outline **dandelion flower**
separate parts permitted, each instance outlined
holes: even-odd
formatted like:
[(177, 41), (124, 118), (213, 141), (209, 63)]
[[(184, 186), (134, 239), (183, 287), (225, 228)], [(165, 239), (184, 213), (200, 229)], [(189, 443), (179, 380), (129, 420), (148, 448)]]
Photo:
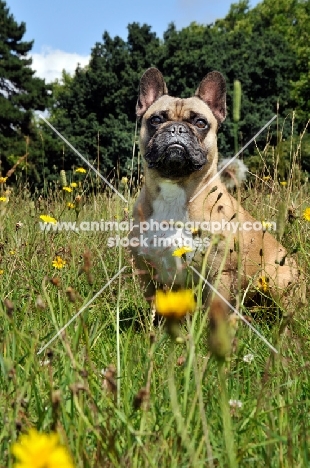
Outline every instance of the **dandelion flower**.
[(77, 173), (86, 173), (87, 172), (86, 169), (85, 169), (81, 167), (78, 168), (74, 171)]
[(157, 313), (167, 318), (171, 318), (180, 319), (188, 313), (194, 312), (196, 304), (192, 290), (184, 290), (163, 292), (162, 290), (157, 290), (155, 300), (155, 306)]
[(264, 176), (263, 179), (263, 181), (267, 181), (271, 179), (271, 176)]
[(66, 261), (59, 256), (55, 256), (57, 257), (53, 260), (52, 265), (53, 267), (57, 269), (61, 269), (66, 265)]
[(76, 182), (72, 182), (71, 184), (70, 182), (70, 187), (75, 188), (77, 187), (77, 183)]
[(30, 429), (29, 433), (21, 435), (18, 441), (12, 445), (11, 451), (18, 461), (14, 464), (14, 468), (74, 468), (74, 466), (70, 455), (68, 451), (64, 446), (60, 444), (58, 433), (43, 434), (38, 432), (34, 429)]
[(46, 215), (41, 215), (40, 218), (41, 219), (46, 223), (57, 224), (57, 220), (54, 218), (50, 216)]
[(0, 197), (0, 202), (4, 202), (8, 199), (6, 197)]
[(70, 187), (64, 186), (62, 189), (67, 192), (70, 193), (72, 192), (72, 188)]
[(4, 274), (4, 270), (2, 269), (0, 269), (0, 275), (3, 275)]
[(12, 250), (9, 251), (10, 255), (15, 255), (16, 253), (16, 251)]
[(284, 186), (284, 188), (287, 184), (287, 182), (285, 181), (280, 181), (280, 185)]
[(75, 207), (75, 205), (73, 203), (69, 202), (68, 204), (67, 202), (67, 207), (70, 209), (74, 209)]
[(173, 256), (177, 257), (181, 257), (185, 254), (193, 251), (193, 249), (189, 247), (183, 246), (174, 251), (172, 255)]
[(307, 207), (304, 211), (302, 217), (303, 215), (303, 219), (310, 222), (310, 207)]
[(128, 178), (126, 177), (122, 177), (121, 182), (123, 185), (127, 185), (128, 181)]
[(262, 292), (267, 293), (269, 290), (269, 278), (263, 276), (261, 277), (260, 277), (258, 281), (259, 285), (259, 288)]
[(7, 178), (8, 177), (0, 177), (0, 184), (4, 184), (6, 182)]

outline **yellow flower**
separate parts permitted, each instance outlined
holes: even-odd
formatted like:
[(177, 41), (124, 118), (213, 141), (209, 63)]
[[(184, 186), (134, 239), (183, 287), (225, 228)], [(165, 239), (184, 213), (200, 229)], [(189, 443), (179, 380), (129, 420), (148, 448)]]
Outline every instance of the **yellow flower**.
[(194, 312), (196, 304), (192, 290), (184, 290), (163, 292), (162, 290), (156, 290), (155, 305), (157, 313), (165, 317), (170, 318), (180, 319), (188, 313)]
[(41, 215), (40, 218), (41, 219), (46, 223), (57, 224), (57, 220), (54, 218), (50, 216), (46, 215)]
[(55, 256), (57, 257), (53, 260), (52, 265), (54, 267), (57, 269), (61, 269), (66, 265), (66, 261), (59, 256)]
[(29, 433), (21, 435), (18, 441), (13, 444), (11, 450), (17, 461), (13, 466), (15, 468), (74, 468), (74, 466), (70, 455), (66, 447), (60, 444), (58, 433), (43, 434), (38, 432), (34, 429), (30, 429)]
[(263, 231), (270, 230), (271, 230), (273, 226), (271, 222), (263, 221), (262, 222)]
[(11, 250), (9, 251), (10, 255), (14, 255), (17, 253), (13, 250)]
[(193, 251), (193, 249), (189, 247), (183, 246), (174, 251), (172, 255), (173, 256), (177, 257), (181, 257), (185, 254)]
[(87, 172), (86, 169), (85, 169), (81, 167), (78, 168), (74, 171), (77, 173), (86, 173)]
[(201, 228), (197, 227), (199, 228), (192, 228), (191, 231), (193, 237), (197, 236), (201, 236)]
[(70, 187), (75, 188), (77, 187), (77, 183), (76, 182), (72, 182), (71, 184), (70, 182)]
[(1, 175), (0, 180), (0, 184), (2, 184), (6, 182), (7, 178), (8, 177), (2, 177)]
[(3, 275), (4, 274), (4, 270), (0, 269), (0, 275)]
[(286, 186), (287, 184), (287, 182), (285, 181), (280, 181), (280, 183), (282, 186)]
[(69, 202), (68, 204), (67, 202), (67, 207), (70, 209), (74, 209), (75, 207), (75, 205), (73, 203)]
[(263, 179), (263, 181), (267, 181), (271, 179), (271, 176), (264, 176)]
[(121, 182), (123, 185), (127, 185), (128, 181), (128, 178), (126, 177), (122, 177)]
[(8, 199), (5, 197), (0, 197), (0, 201), (3, 202), (4, 202)]
[(267, 277), (261, 276), (258, 281), (259, 285), (259, 289), (265, 293), (267, 293), (269, 290), (269, 278)]
[(310, 222), (310, 207), (307, 207), (304, 211), (302, 217), (303, 215), (303, 219)]
[(67, 192), (71, 193), (72, 192), (72, 188), (70, 187), (64, 186), (62, 189)]

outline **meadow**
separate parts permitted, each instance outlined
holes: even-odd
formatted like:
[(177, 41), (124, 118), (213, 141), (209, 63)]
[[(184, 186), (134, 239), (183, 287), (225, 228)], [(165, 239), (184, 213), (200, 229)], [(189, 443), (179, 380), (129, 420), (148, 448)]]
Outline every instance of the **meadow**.
[[(58, 432), (62, 442), (69, 450), (76, 468), (105, 467), (185, 467), (266, 467), (293, 468), (310, 466), (310, 384), (309, 303), (300, 306), (296, 296), (295, 315), (287, 316), (275, 305), (245, 307), (240, 291), (240, 310), (279, 352), (275, 353), (240, 320), (227, 359), (221, 359), (209, 349), (207, 313), (200, 308), (180, 324), (183, 341), (178, 343), (168, 334), (164, 323), (154, 326), (126, 247), (108, 247), (109, 232), (39, 230), (40, 216), (49, 216), (59, 221), (128, 220), (140, 185), (130, 179), (116, 180), (115, 184), (129, 201), (128, 205), (108, 189), (102, 190), (102, 185), (91, 172), (73, 172), (66, 174), (68, 191), (60, 183), (47, 186), (44, 193), (31, 193), (24, 175), (19, 175), (14, 184), (2, 178), (0, 200), (0, 287), (1, 291), (0, 314), (0, 467), (11, 468), (15, 463), (10, 449), (20, 435), (33, 427), (44, 433)], [(243, 206), (259, 220), (277, 222), (277, 236), (297, 261), (304, 274), (305, 282), (309, 286), (310, 240), (310, 194), (307, 176), (300, 171), (300, 141), (290, 143), (291, 169), (284, 181), (277, 173), (282, 164), (280, 146), (273, 148), (267, 144), (258, 154), (261, 159), (261, 170), (251, 175), (239, 194)], [(44, 347), (67, 322), (107, 284), (106, 288), (48, 347)], [(108, 283), (125, 266), (121, 274)], [(263, 164), (269, 158), (273, 164)]]

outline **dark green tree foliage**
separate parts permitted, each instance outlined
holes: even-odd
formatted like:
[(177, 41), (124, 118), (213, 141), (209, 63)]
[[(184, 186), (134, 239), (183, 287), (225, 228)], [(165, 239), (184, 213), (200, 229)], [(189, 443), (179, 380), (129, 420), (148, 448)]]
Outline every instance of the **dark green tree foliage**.
[[(93, 161), (97, 160), (98, 142), (100, 155), (100, 170), (110, 174), (120, 166), (122, 175), (126, 174), (130, 165), (135, 125), (135, 108), (139, 80), (144, 70), (150, 66), (157, 66), (165, 76), (170, 94), (184, 97), (192, 95), (205, 74), (216, 69), (223, 73), (227, 81), (228, 97), (228, 115), (219, 136), (220, 152), (225, 158), (234, 154), (232, 111), (233, 81), (239, 79), (242, 86), (241, 119), (239, 123), (239, 144), (244, 144), (279, 110), (284, 117), (296, 104), (291, 97), (291, 79), (295, 76), (294, 65), (295, 56), (291, 45), (279, 30), (266, 26), (260, 15), (254, 16), (248, 25), (249, 7), (247, 0), (239, 4), (233, 5), (226, 19), (207, 26), (194, 23), (179, 31), (171, 23), (161, 42), (147, 25), (132, 24), (128, 26), (128, 37), (127, 42), (118, 37), (112, 38), (105, 32), (102, 43), (97, 43), (93, 49), (89, 66), (84, 69), (78, 68), (71, 82), (58, 90), (57, 102), (52, 113), (52, 120), (56, 127), (68, 137), (73, 144)], [(68, 151), (64, 162), (70, 167), (76, 157)], [(260, 137), (262, 142), (266, 141), (265, 134)], [(246, 27), (237, 27), (245, 21)]]
[[(57, 97), (52, 112), (52, 123), (86, 157), (93, 163), (97, 160), (97, 153), (99, 148), (100, 160), (100, 170), (104, 173), (110, 175), (121, 165), (123, 175), (131, 165), (132, 149), (134, 139), (135, 119), (135, 106), (137, 98), (137, 88), (142, 71), (156, 63), (159, 54), (160, 42), (155, 33), (151, 32), (150, 26), (134, 23), (128, 26), (128, 38), (127, 43), (119, 37), (112, 39), (108, 33), (104, 33), (102, 43), (97, 43), (92, 50), (90, 64), (84, 69), (78, 68), (73, 79), (56, 90)], [(67, 169), (79, 160), (68, 150), (65, 161)]]
[(35, 137), (36, 132), (36, 128), (33, 123), (33, 110), (44, 110), (47, 103), (47, 89), (44, 80), (34, 77), (34, 72), (31, 68), (32, 60), (26, 57), (31, 50), (33, 42), (27, 42), (21, 41), (26, 30), (25, 23), (17, 24), (8, 9), (5, 2), (0, 0), (0, 151), (2, 167), (1, 171), (5, 171), (13, 164), (25, 153), (30, 140), (25, 144), (25, 137)]
[[(239, 146), (243, 145), (278, 111), (283, 120), (293, 109), (297, 109), (298, 132), (301, 132), (309, 115), (309, 40), (309, 0), (266, 0), (251, 9), (247, 0), (232, 5), (227, 17), (209, 25), (192, 24), (178, 31), (173, 24), (169, 25), (161, 41), (148, 25), (129, 24), (127, 41), (117, 36), (113, 38), (106, 32), (92, 50), (89, 65), (84, 68), (78, 67), (73, 77), (64, 73), (61, 81), (54, 82), (50, 119), (51, 123), (86, 157), (108, 177), (128, 175), (132, 161), (132, 149), (135, 136), (135, 108), (140, 77), (147, 67), (156, 66), (163, 72), (171, 95), (186, 97), (192, 95), (204, 75), (213, 70), (220, 70), (227, 79), (227, 94), (228, 114), (219, 135), (220, 153), (225, 157), (233, 156), (234, 150), (232, 107), (233, 84), (236, 79), (241, 82), (242, 90), (241, 119), (238, 123)], [(38, 126), (31, 123), (33, 109), (42, 109), (45, 101), (45, 89), (42, 81), (34, 78), (30, 65), (23, 57), (31, 48), (31, 43), (21, 43), (25, 28), (23, 24), (18, 26), (10, 16), (4, 2), (0, 0), (1, 21), (7, 26), (0, 28), (0, 55), (2, 59), (0, 67), (0, 123), (1, 127), (0, 148), (5, 161), (13, 154), (15, 159), (25, 151), (16, 147), (31, 130), (31, 124), (35, 130)], [(66, 169), (81, 163), (80, 159), (43, 123), (39, 128), (41, 139), (31, 138), (32, 150), (32, 161), (44, 168), (44, 178), (51, 177), (55, 170)], [(291, 132), (289, 119), (287, 119), (287, 135)], [(244, 155), (251, 154), (254, 150), (252, 145)], [(260, 139), (263, 145), (266, 140), (266, 133)], [(276, 144), (276, 133), (272, 142)]]
[[(231, 156), (234, 150), (233, 143), (232, 106), (233, 83), (236, 78), (242, 82), (242, 97), (241, 120), (239, 125), (240, 143), (244, 144), (276, 113), (278, 101), (283, 115), (289, 110), (289, 97), (290, 83), (288, 79), (288, 72), (294, 61), (294, 55), (290, 48), (280, 34), (271, 30), (265, 31), (259, 26), (250, 33), (241, 29), (235, 32), (224, 31), (211, 26), (204, 27), (193, 24), (177, 32), (172, 24), (165, 35), (165, 53), (160, 64), (160, 68), (168, 78), (167, 81), (169, 90), (173, 95), (188, 96), (192, 94), (205, 74), (213, 70), (222, 71), (227, 81), (227, 97), (228, 115), (219, 135), (220, 151), (224, 157)], [(238, 9), (237, 18), (242, 13)], [(262, 139), (267, 138), (263, 134)]]
[[(294, 110), (294, 135), (295, 147), (298, 143), (299, 136), (304, 130), (310, 115), (310, 20), (310, 0), (264, 0), (254, 8), (250, 9), (248, 0), (241, 0), (240, 2), (231, 6), (229, 14), (223, 19), (217, 21), (214, 26), (221, 34), (231, 36), (247, 34), (248, 39), (248, 54), (244, 59), (252, 59), (246, 67), (251, 67), (252, 71), (250, 75), (250, 90), (258, 91), (261, 86), (261, 98), (254, 103), (254, 112), (252, 119), (256, 118), (255, 114), (260, 115), (260, 111), (264, 106), (264, 101), (269, 104), (276, 99), (279, 103), (280, 127), (281, 129), (284, 117), (290, 116), (284, 120), (284, 137), (291, 135), (291, 118), (293, 114), (289, 111)], [(303, 138), (301, 160), (303, 169), (310, 171), (310, 137), (308, 131)], [(290, 144), (283, 143), (284, 151), (280, 150), (286, 168), (281, 175), (286, 177), (290, 163)], [(258, 45), (263, 45), (260, 55), (262, 59), (256, 61)], [(247, 90), (246, 95), (251, 96)], [(243, 110), (247, 109), (243, 105)]]

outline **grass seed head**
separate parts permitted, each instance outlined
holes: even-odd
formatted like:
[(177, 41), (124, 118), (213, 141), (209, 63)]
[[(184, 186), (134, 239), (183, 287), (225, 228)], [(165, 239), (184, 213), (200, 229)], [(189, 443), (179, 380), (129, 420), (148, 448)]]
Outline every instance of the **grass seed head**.
[(61, 170), (60, 173), (60, 183), (61, 187), (64, 187), (68, 185), (67, 181), (66, 174), (65, 170)]
[(51, 280), (49, 280), (51, 283), (53, 285), (57, 287), (60, 287), (61, 285), (61, 279), (57, 276), (55, 276), (49, 279)]
[(217, 298), (212, 301), (210, 308), (209, 317), (210, 321), (209, 328), (209, 344), (210, 350), (213, 354), (218, 360), (224, 360), (230, 354), (231, 350), (231, 337), (229, 320), (228, 307), (220, 298)]
[(136, 411), (137, 410), (148, 405), (149, 401), (149, 392), (146, 387), (142, 387), (135, 396), (133, 402), (133, 407)]
[(8, 316), (11, 317), (13, 313), (14, 309), (14, 305), (12, 301), (10, 299), (6, 298), (4, 301), (4, 305), (6, 309)]
[(75, 303), (76, 302), (78, 298), (78, 294), (77, 293), (72, 287), (68, 287), (66, 290), (66, 294), (68, 298), (68, 299), (71, 303)]
[(102, 388), (111, 393), (115, 395), (117, 391), (117, 387), (115, 379), (116, 375), (116, 369), (114, 365), (109, 365), (103, 372), (103, 379)]

